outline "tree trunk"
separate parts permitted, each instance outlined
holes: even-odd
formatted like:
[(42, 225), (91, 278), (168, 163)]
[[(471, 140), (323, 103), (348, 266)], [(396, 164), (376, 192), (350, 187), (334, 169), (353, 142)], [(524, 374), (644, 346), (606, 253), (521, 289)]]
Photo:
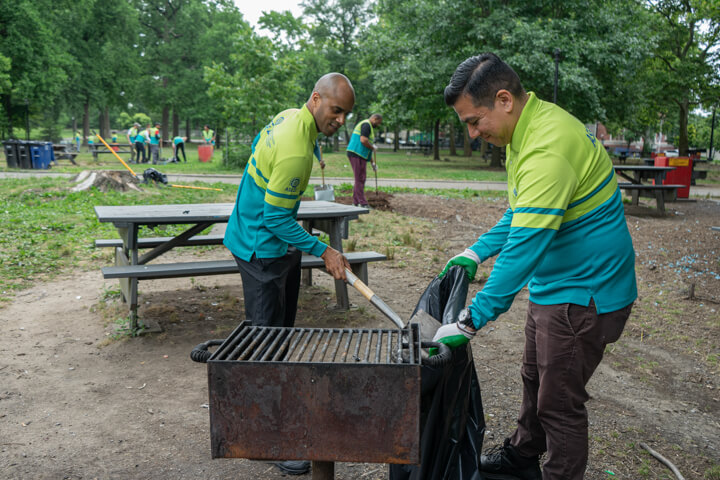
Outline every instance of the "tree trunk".
[(449, 153), (452, 157), (457, 155), (455, 143), (455, 125), (454, 121), (451, 121), (449, 125)]
[(103, 116), (103, 111), (101, 108), (98, 114), (98, 127), (97, 131), (104, 139), (106, 138), (106, 134), (103, 130), (104, 125)]
[(338, 152), (339, 150), (339, 137), (338, 135), (334, 135), (333, 138), (333, 150), (334, 152)]
[(472, 155), (471, 141), (469, 135), (467, 128), (463, 128), (463, 139), (464, 137), (463, 146), (463, 155), (467, 157), (471, 157)]
[(161, 132), (162, 142), (168, 142), (168, 130), (170, 119), (169, 121), (170, 113), (170, 107), (166, 105), (162, 109)]
[(185, 131), (186, 133), (185, 135), (187, 138), (186, 142), (187, 140), (188, 144), (191, 140), (191, 127), (190, 120), (188, 119), (186, 119)]
[(487, 147), (488, 145), (486, 141), (480, 140), (480, 156), (485, 162), (487, 159)]
[(106, 106), (104, 112), (104, 129), (106, 137), (111, 137), (111, 131), (109, 113), (109, 107)]
[(87, 139), (89, 135), (89, 101), (86, 100), (83, 106), (83, 134), (82, 145), (87, 147)]
[(689, 100), (683, 100), (679, 105), (679, 139), (678, 152), (679, 156), (688, 156), (689, 139), (688, 138), (688, 126), (689, 104)]
[(439, 131), (440, 121), (439, 119), (435, 121), (433, 132), (433, 160), (440, 160), (439, 151)]
[(179, 115), (177, 111), (178, 110), (173, 109), (172, 122), (172, 138), (179, 136)]
[(493, 146), (490, 167), (495, 167), (499, 168), (502, 167), (501, 160), (501, 147)]
[(2, 102), (5, 109), (6, 116), (8, 124), (8, 133), (7, 137), (12, 139), (13, 133), (12, 113), (11, 102), (11, 94), (2, 94)]

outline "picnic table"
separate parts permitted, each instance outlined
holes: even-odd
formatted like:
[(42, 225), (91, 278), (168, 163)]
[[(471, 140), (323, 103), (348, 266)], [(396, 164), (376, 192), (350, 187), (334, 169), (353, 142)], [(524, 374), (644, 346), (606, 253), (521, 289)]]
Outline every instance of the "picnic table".
[(667, 172), (675, 169), (675, 167), (660, 167), (645, 165), (614, 165), (614, 169), (616, 174), (628, 182), (618, 182), (619, 188), (630, 191), (632, 205), (638, 205), (640, 195), (647, 196), (651, 198), (655, 198), (658, 211), (665, 212), (665, 201), (675, 201), (678, 188), (682, 188), (686, 185), (662, 185)]
[[(177, 246), (222, 245), (223, 235), (199, 235), (214, 224), (227, 223), (234, 206), (233, 202), (208, 204), (143, 205), (123, 206), (96, 206), (95, 211), (98, 221), (113, 223), (119, 235), (119, 239), (98, 239), (95, 243), (96, 247), (115, 247), (115, 265), (102, 268), (103, 278), (119, 278), (124, 301), (129, 304), (132, 330), (137, 328), (138, 280), (239, 273), (234, 259), (195, 262), (149, 263)], [(297, 217), (308, 232), (323, 231), (329, 236), (329, 245), (342, 253), (342, 239), (348, 237), (348, 221), (368, 213), (368, 209), (324, 201), (301, 201)], [(372, 251), (368, 252), (350, 252), (345, 254), (355, 274), (368, 283), (367, 262), (386, 260), (384, 255)], [(167, 237), (139, 237), (141, 227), (152, 227), (159, 225), (189, 225), (182, 233)], [(335, 286), (338, 308), (349, 309), (349, 303), (346, 282), (336, 279)], [(304, 253), (301, 265), (302, 269), (324, 268), (324, 260)], [(150, 249), (141, 254), (140, 249)]]
[[(101, 142), (88, 145), (89, 149), (93, 156), (93, 160), (96, 161), (98, 160), (98, 154), (109, 154), (111, 153), (104, 144)], [(133, 145), (127, 144), (111, 143), (107, 143), (113, 148), (117, 148), (116, 153), (133, 153)]]
[(79, 153), (73, 146), (66, 144), (53, 144), (52, 146), (54, 154), (56, 161), (60, 159), (68, 159), (73, 165), (77, 165), (75, 158)]

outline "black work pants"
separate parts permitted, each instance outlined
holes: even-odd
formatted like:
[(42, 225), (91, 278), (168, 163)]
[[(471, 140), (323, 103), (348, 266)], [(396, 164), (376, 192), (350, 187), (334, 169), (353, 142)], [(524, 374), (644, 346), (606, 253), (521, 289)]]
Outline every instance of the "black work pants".
[(175, 145), (175, 159), (178, 163), (180, 161), (179, 154), (182, 150), (182, 154), (184, 162), (188, 162), (187, 161), (184, 148), (184, 143), (180, 143)]
[[(137, 163), (144, 163), (146, 162), (146, 157), (144, 145), (143, 143), (136, 143), (134, 144), (137, 157), (136, 160)], [(140, 160), (140, 155), (142, 152), (142, 162)]]
[(298, 300), (301, 275), (301, 260), (302, 252), (291, 246), (283, 257), (271, 258), (257, 258), (254, 254), (250, 261), (245, 261), (234, 256), (242, 278), (245, 305), (246, 319), (251, 321), (254, 326), (266, 326), (289, 327), (294, 326)]
[(588, 415), (584, 404), (589, 398), (585, 386), (602, 359), (606, 346), (619, 338), (632, 309), (632, 305), (610, 313), (598, 314), (592, 299), (588, 307), (574, 304), (542, 305), (529, 302), (525, 330), (525, 347), (521, 372), (523, 383), (523, 397), (516, 430), (509, 441), (520, 455), (530, 457), (547, 452), (547, 458), (542, 469), (543, 480), (583, 480), (588, 457)]

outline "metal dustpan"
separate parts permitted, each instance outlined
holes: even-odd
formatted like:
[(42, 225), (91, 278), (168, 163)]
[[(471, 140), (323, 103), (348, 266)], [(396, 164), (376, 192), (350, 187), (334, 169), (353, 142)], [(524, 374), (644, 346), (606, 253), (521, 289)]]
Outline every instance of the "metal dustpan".
[(316, 185), (314, 188), (315, 200), (330, 201), (332, 202), (335, 201), (334, 192), (334, 188), (330, 185), (326, 185), (324, 181), (324, 168), (321, 168), (322, 176), (322, 185)]

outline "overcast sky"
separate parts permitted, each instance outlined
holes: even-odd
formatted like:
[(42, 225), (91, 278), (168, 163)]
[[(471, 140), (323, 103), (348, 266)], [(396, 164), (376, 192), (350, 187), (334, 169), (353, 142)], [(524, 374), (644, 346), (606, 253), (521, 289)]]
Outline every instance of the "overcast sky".
[(234, 0), (239, 9), (245, 17), (243, 18), (255, 27), (263, 11), (279, 11), (290, 10), (295, 17), (299, 16), (302, 12), (299, 0)]

